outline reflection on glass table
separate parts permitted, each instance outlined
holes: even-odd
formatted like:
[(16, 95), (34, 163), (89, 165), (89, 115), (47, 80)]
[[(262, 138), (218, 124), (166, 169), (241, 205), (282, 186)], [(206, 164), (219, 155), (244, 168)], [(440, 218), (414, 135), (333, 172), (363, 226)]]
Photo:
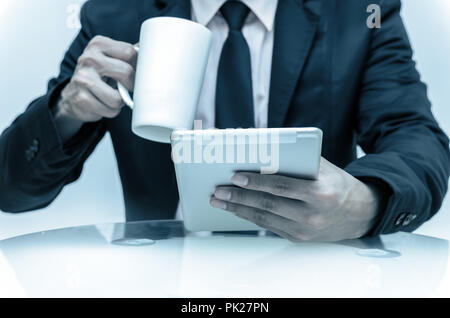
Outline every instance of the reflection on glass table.
[(0, 296), (63, 297), (351, 297), (432, 296), (443, 282), (448, 264), (448, 241), (440, 239), (407, 233), (333, 243), (293, 243), (273, 235), (259, 236), (252, 233), (187, 233), (180, 221), (151, 221), (123, 224), (106, 224), (80, 227), (37, 233), (0, 241)]

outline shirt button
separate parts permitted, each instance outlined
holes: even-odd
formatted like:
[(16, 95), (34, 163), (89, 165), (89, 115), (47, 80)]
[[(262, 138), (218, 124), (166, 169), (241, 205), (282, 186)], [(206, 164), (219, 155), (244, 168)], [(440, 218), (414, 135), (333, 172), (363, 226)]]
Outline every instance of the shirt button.
[(412, 214), (408, 214), (403, 221), (402, 225), (404, 226), (408, 226), (417, 216), (418, 215)]
[(407, 215), (406, 213), (403, 213), (399, 215), (396, 220), (394, 224), (396, 225), (394, 226), (398, 226), (402, 225), (404, 220)]

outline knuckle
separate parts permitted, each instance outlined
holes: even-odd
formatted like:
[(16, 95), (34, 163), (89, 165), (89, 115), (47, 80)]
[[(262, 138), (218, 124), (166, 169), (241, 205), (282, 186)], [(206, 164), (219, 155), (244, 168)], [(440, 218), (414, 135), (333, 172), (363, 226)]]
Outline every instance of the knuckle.
[(277, 178), (274, 183), (274, 194), (281, 194), (286, 193), (290, 190), (290, 186), (288, 182), (282, 178)]
[(133, 88), (134, 78), (134, 70), (132, 66), (128, 64), (127, 64), (123, 66), (118, 73), (119, 81), (127, 87), (127, 88), (131, 89)]
[(123, 51), (124, 56), (127, 60), (131, 60), (135, 57), (137, 53), (133, 45), (130, 44), (126, 46)]
[(254, 223), (262, 227), (264, 227), (265, 226), (267, 222), (267, 218), (265, 214), (261, 213), (255, 213), (254, 218), (253, 216)]
[(243, 196), (242, 192), (236, 189), (233, 188), (229, 189), (229, 190), (231, 194), (230, 201), (233, 202), (237, 203), (242, 202), (243, 198)]
[(95, 35), (89, 43), (89, 46), (98, 46), (103, 44), (105, 40), (105, 37), (100, 35), (96, 35), (96, 37)]
[(274, 201), (272, 196), (268, 194), (263, 194), (261, 199), (260, 204), (262, 209), (268, 211), (273, 211), (275, 207)]
[(321, 191), (319, 195), (318, 195), (320, 200), (326, 203), (333, 205), (338, 203), (339, 201), (339, 196), (337, 192), (332, 190), (325, 190)]
[(97, 65), (97, 60), (95, 55), (89, 52), (84, 52), (78, 59), (78, 65), (82, 67), (91, 67)]
[(131, 65), (127, 64), (124, 67), (123, 73), (125, 77), (127, 80), (131, 80), (134, 75), (134, 69)]
[(85, 79), (78, 73), (76, 73), (72, 78), (71, 82), (78, 86), (84, 86), (84, 83)]
[(88, 77), (87, 73), (82, 70), (79, 70), (74, 76), (72, 80), (76, 85), (84, 87), (89, 87), (90, 85), (89, 77)]
[(82, 90), (79, 90), (75, 97), (75, 103), (80, 104), (85, 104), (89, 103), (90, 99), (89, 95), (86, 91)]

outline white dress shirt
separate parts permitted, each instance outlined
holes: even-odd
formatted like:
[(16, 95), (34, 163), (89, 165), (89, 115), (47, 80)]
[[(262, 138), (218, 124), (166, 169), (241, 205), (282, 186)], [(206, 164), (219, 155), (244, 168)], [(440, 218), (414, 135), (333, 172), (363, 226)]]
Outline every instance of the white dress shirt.
[[(268, 118), (268, 107), (270, 86), (274, 33), (274, 23), (278, 0), (240, 0), (250, 8), (250, 12), (242, 29), (243, 34), (250, 49), (254, 106), (255, 126), (259, 128), (267, 128)], [(217, 75), (220, 57), (224, 43), (228, 36), (229, 29), (227, 23), (221, 14), (220, 9), (227, 0), (191, 0), (192, 8), (192, 20), (205, 26), (212, 31), (212, 46), (197, 110), (196, 120), (202, 120), (202, 129), (215, 128), (215, 100)], [(176, 218), (181, 219), (180, 205), (177, 210)]]
[[(241, 0), (250, 8), (250, 12), (245, 22), (242, 31), (250, 49), (254, 106), (255, 126), (261, 128), (267, 127), (268, 117), (268, 107), (273, 49), (274, 37), (274, 23), (278, 0)], [(224, 43), (228, 36), (229, 29), (227, 23), (220, 13), (220, 9), (227, 0), (191, 0), (192, 6), (192, 19), (196, 22), (202, 24), (212, 31), (212, 46), (203, 86), (199, 102), (196, 119), (202, 120), (203, 129), (215, 127), (215, 100), (217, 73), (221, 54)]]

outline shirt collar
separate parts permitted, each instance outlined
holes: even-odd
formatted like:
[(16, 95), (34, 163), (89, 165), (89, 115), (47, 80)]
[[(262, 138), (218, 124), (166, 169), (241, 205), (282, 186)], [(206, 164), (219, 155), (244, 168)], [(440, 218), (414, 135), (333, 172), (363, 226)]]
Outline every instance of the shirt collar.
[[(257, 17), (261, 21), (268, 31), (271, 31), (273, 27), (278, 3), (278, 0), (240, 0), (246, 4)], [(193, 11), (196, 18), (197, 22), (205, 26), (210, 22), (220, 9), (227, 0), (191, 0), (192, 6)]]

